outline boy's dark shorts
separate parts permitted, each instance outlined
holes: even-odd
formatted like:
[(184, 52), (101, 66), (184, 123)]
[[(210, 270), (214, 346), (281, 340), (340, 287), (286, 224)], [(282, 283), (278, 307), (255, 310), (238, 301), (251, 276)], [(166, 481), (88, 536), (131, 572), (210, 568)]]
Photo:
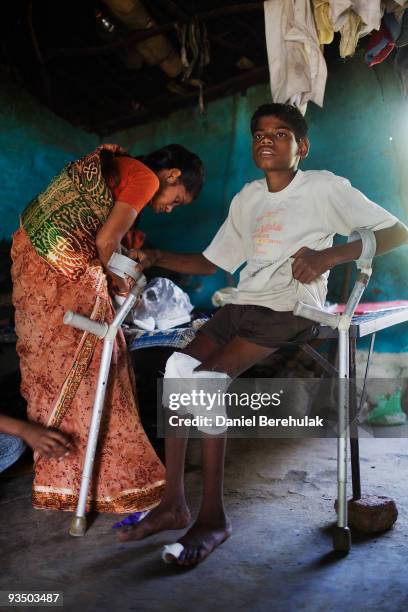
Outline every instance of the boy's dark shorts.
[(256, 344), (266, 347), (274, 347), (277, 343), (291, 340), (299, 334), (313, 327), (313, 322), (301, 317), (294, 316), (291, 311), (275, 311), (266, 307), (254, 305), (243, 305), (227, 304), (218, 310), (212, 318), (200, 328), (200, 332), (205, 334), (222, 346), (234, 337), (238, 336)]

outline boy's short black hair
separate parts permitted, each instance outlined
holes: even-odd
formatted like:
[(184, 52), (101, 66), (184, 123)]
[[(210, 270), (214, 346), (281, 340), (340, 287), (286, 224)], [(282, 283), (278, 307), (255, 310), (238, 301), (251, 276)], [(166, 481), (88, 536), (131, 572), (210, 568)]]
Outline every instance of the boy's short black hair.
[(298, 108), (292, 105), (277, 103), (268, 103), (260, 106), (252, 116), (250, 126), (252, 135), (256, 131), (259, 118), (273, 115), (278, 117), (285, 121), (292, 129), (297, 140), (307, 137), (308, 126), (304, 117)]

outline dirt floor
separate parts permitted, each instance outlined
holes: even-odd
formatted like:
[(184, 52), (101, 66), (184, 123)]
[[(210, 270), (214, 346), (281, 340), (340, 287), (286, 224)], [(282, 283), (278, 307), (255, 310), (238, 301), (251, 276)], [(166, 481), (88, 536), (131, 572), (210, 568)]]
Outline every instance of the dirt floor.
[[(159, 558), (162, 545), (176, 540), (180, 532), (167, 532), (137, 543), (122, 544), (116, 541), (112, 527), (118, 516), (97, 515), (84, 538), (73, 538), (67, 534), (71, 517), (68, 513), (32, 510), (30, 501), (32, 473), (22, 473), (0, 480), (0, 530), (1, 564), (0, 590), (58, 590), (64, 592), (64, 609), (73, 611), (115, 610), (162, 611), (206, 610), (343, 611), (348, 608), (360, 611), (404, 611), (408, 609), (408, 581), (406, 574), (408, 539), (407, 487), (408, 447), (406, 439), (378, 439), (361, 439), (361, 460), (363, 492), (390, 496), (395, 499), (399, 510), (399, 518), (393, 529), (379, 536), (371, 537), (354, 535), (353, 548), (348, 556), (341, 558), (332, 552), (331, 527), (335, 518), (333, 507), (336, 491), (336, 439), (272, 440), (233, 440), (229, 443), (226, 472), (226, 504), (235, 528), (232, 537), (200, 566), (190, 571), (166, 565)], [(187, 479), (187, 492), (193, 511), (198, 507), (200, 496), (200, 471), (197, 465), (197, 442), (193, 443)]]

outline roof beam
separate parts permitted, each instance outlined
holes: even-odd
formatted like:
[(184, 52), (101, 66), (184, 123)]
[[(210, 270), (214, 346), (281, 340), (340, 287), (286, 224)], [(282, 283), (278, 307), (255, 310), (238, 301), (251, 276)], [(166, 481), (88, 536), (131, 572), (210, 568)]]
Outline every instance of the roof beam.
[[(87, 56), (107, 54), (117, 49), (126, 47), (136, 42), (140, 42), (148, 39), (154, 36), (170, 31), (176, 27), (184, 19), (180, 19), (157, 27), (141, 30), (136, 30), (127, 37), (111, 43), (94, 47), (78, 48), (68, 48), (52, 49), (47, 52), (47, 60), (59, 56), (71, 57), (76, 56)], [(194, 18), (205, 21), (222, 17), (226, 17), (236, 15), (241, 15), (245, 13), (257, 11), (263, 9), (263, 2), (253, 2), (251, 3), (243, 3), (231, 5), (217, 9), (196, 14)]]

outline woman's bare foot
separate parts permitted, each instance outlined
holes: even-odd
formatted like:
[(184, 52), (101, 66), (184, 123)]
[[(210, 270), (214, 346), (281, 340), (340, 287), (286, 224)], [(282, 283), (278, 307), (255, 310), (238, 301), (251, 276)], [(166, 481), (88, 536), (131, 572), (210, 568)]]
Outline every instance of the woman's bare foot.
[(119, 541), (139, 540), (164, 530), (178, 529), (182, 529), (188, 526), (191, 520), (191, 515), (187, 505), (175, 506), (163, 506), (160, 504), (155, 508), (139, 523), (130, 527), (122, 529), (118, 532), (118, 536)]
[(209, 556), (217, 546), (221, 544), (231, 535), (232, 531), (231, 521), (224, 515), (218, 520), (207, 520), (198, 518), (194, 525), (188, 531), (178, 542), (185, 547), (178, 559), (175, 559), (175, 563), (184, 566), (191, 566), (199, 564)]

